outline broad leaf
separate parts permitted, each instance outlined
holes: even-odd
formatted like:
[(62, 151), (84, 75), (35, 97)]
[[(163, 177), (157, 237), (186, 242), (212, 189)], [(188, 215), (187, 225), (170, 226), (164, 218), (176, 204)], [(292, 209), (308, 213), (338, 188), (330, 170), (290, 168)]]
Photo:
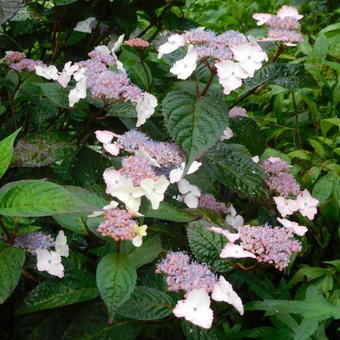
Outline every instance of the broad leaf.
[(165, 293), (155, 289), (143, 286), (137, 286), (131, 296), (129, 300), (122, 305), (118, 310), (117, 313), (122, 316), (130, 319), (141, 320), (158, 320), (166, 317), (171, 314), (174, 307), (176, 303), (170, 296)]
[(6, 22), (12, 18), (15, 15), (19, 9), (22, 2), (22, 0), (0, 0), (0, 25), (4, 24)]
[(314, 88), (318, 86), (313, 79), (306, 72), (303, 65), (299, 64), (289, 64), (277, 63), (265, 66), (256, 72), (254, 77), (250, 78), (245, 81), (245, 90), (250, 91), (260, 86), (271, 85), (277, 85), (281, 86), (290, 90), (294, 89), (305, 88)]
[(264, 176), (263, 172), (259, 166), (246, 154), (234, 145), (228, 144), (220, 143), (216, 148), (205, 155), (204, 158), (206, 164), (215, 174), (217, 180), (232, 190), (242, 194), (251, 198), (259, 197), (264, 198), (266, 197), (266, 193), (263, 182)]
[(69, 109), (68, 91), (62, 87), (62, 86), (57, 83), (35, 83), (33, 84), (37, 86), (40, 88), (42, 92), (48, 99), (59, 107)]
[(68, 191), (62, 187), (54, 183), (37, 180), (24, 180), (20, 181), (9, 183), (0, 189), (0, 214), (7, 216), (15, 216), (32, 217), (47, 216), (56, 214), (69, 213), (84, 211), (92, 211), (91, 207), (73, 195)]
[(123, 303), (127, 301), (135, 288), (137, 277), (135, 266), (127, 257), (120, 254), (112, 253), (102, 258), (98, 265), (96, 275), (99, 292), (108, 310), (109, 320), (112, 320), (117, 310)]
[(134, 249), (128, 256), (128, 257), (134, 264), (137, 269), (142, 266), (151, 262), (156, 259), (162, 250), (162, 245), (160, 236), (157, 235), (152, 238), (146, 238), (146, 241), (143, 242), (142, 246)]
[(190, 223), (187, 229), (187, 233), (190, 247), (192, 251), (196, 257), (199, 261), (205, 263), (212, 269), (219, 272), (225, 272), (231, 270), (231, 265), (219, 256), (227, 240), (223, 235), (208, 230), (207, 228), (214, 225), (205, 221), (195, 221)]
[(217, 333), (215, 328), (208, 329), (204, 329), (200, 327), (193, 324), (192, 323), (182, 319), (181, 322), (181, 327), (185, 336), (186, 340), (215, 340), (219, 339), (219, 338), (216, 333)]
[(26, 299), (24, 304), (19, 307), (16, 312), (19, 314), (31, 313), (40, 310), (44, 310), (73, 304), (93, 299), (99, 295), (94, 279), (89, 278), (89, 275), (85, 272), (77, 271), (78, 279), (65, 277), (61, 280), (57, 279), (46, 280), (31, 291)]
[(19, 128), (17, 131), (16, 131), (12, 134), (4, 139), (0, 142), (0, 178), (2, 177), (8, 168), (11, 162), (13, 151), (13, 144), (16, 137), (20, 130)]
[(194, 159), (199, 157), (210, 148), (215, 145), (221, 136), (227, 124), (227, 107), (223, 100), (216, 97), (206, 96), (198, 98), (184, 91), (171, 91), (164, 99), (162, 103), (162, 112), (165, 118), (165, 124), (168, 131), (172, 138), (181, 145), (187, 156), (187, 167), (191, 164)]
[(22, 267), (24, 263), (25, 259), (25, 252), (22, 248), (11, 247), (0, 250), (0, 266), (1, 270), (0, 281), (0, 304), (2, 304), (10, 295), (16, 286), (19, 280), (21, 273)]
[(266, 147), (266, 140), (264, 135), (260, 128), (254, 120), (250, 118), (244, 117), (236, 117), (229, 119), (229, 124), (232, 130), (237, 143), (245, 145), (252, 155), (261, 155), (264, 151)]
[(135, 321), (116, 321), (110, 324), (107, 321), (107, 316), (104, 304), (100, 303), (85, 308), (75, 317), (63, 335), (62, 340), (115, 340), (132, 340), (136, 338), (141, 329), (140, 325)]

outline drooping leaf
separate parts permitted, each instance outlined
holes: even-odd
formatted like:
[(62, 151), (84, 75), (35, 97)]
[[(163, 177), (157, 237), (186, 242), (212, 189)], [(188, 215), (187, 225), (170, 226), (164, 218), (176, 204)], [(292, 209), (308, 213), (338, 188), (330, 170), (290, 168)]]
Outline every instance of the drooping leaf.
[(142, 266), (146, 264), (151, 262), (156, 259), (162, 250), (162, 247), (161, 238), (157, 235), (151, 238), (146, 238), (141, 247), (135, 248), (128, 256), (128, 257), (134, 264), (137, 269)]
[(155, 289), (143, 286), (137, 286), (131, 296), (129, 300), (122, 305), (118, 310), (117, 313), (122, 316), (130, 319), (141, 320), (157, 320), (162, 319), (166, 317), (171, 314), (173, 309), (175, 305), (175, 302), (172, 297), (165, 293)]
[(264, 135), (260, 128), (253, 119), (245, 117), (234, 117), (229, 120), (229, 125), (232, 130), (237, 143), (244, 144), (252, 155), (261, 155), (264, 151), (266, 147), (266, 140)]
[(226, 105), (222, 99), (215, 97), (207, 96), (201, 97), (197, 97), (184, 91), (172, 91), (167, 94), (162, 103), (162, 112), (165, 118), (165, 124), (169, 133), (174, 140), (181, 145), (186, 154), (187, 160), (187, 167), (191, 164), (193, 160), (201, 155), (214, 145), (222, 135), (227, 123), (227, 109)]
[(49, 83), (45, 82), (47, 83), (34, 83), (34, 85), (38, 86), (41, 90), (44, 95), (57, 106), (63, 108), (70, 108), (69, 104), (68, 95), (68, 91), (62, 87), (62, 86), (57, 83)]
[(21, 273), (22, 267), (24, 263), (25, 259), (25, 251), (21, 248), (12, 247), (8, 248), (5, 248), (0, 251), (0, 266), (1, 270), (0, 281), (0, 305), (9, 297), (16, 286), (19, 280)]
[(251, 198), (259, 197), (264, 198), (266, 197), (266, 191), (263, 184), (264, 174), (260, 167), (246, 154), (236, 147), (236, 145), (220, 143), (212, 150), (204, 156), (205, 163), (215, 174), (217, 180), (232, 190), (242, 194)]
[(107, 319), (107, 315), (104, 303), (97, 303), (97, 304), (86, 307), (77, 315), (66, 330), (61, 340), (113, 340), (132, 340), (136, 338), (141, 329), (140, 325), (135, 321), (128, 320), (126, 321), (116, 321), (111, 324), (108, 324)]
[(97, 287), (95, 285), (95, 280), (87, 273), (77, 270), (77, 277), (72, 277), (70, 278), (66, 277), (61, 280), (59, 279), (53, 279), (45, 281), (36, 287), (30, 292), (25, 300), (25, 303), (18, 308), (16, 312), (19, 314), (31, 313), (40, 310), (44, 310), (73, 304), (93, 299), (99, 295)]
[(208, 230), (207, 228), (214, 225), (205, 221), (195, 221), (189, 223), (187, 230), (188, 239), (191, 250), (199, 261), (205, 263), (212, 269), (219, 272), (225, 272), (231, 270), (231, 265), (227, 263), (225, 259), (220, 258), (220, 254), (223, 248), (226, 243), (226, 238), (222, 235)]
[(22, 2), (22, 0), (0, 0), (0, 25), (4, 24), (6, 22), (12, 18), (15, 15), (19, 9)]
[(15, 139), (17, 135), (20, 131), (20, 129), (19, 129), (13, 133), (12, 134), (1, 141), (0, 142), (0, 178), (2, 177), (7, 170), (11, 162), (13, 151), (13, 144)]
[(183, 319), (182, 321), (181, 319), (181, 327), (185, 336), (187, 340), (215, 340), (219, 339), (219, 338), (216, 333), (216, 329), (214, 328), (208, 329), (204, 329), (189, 322)]
[(104, 256), (98, 264), (96, 276), (98, 289), (101, 297), (106, 305), (108, 310), (109, 320), (112, 320), (118, 308), (129, 299), (135, 287), (137, 278), (136, 270), (134, 264), (127, 257), (120, 254), (113, 253)]
[(9, 183), (2, 187), (0, 193), (0, 214), (7, 216), (15, 216), (32, 217), (47, 216), (56, 214), (80, 212), (92, 210), (91, 207), (62, 187), (54, 183), (37, 180), (24, 180), (20, 181)]
[(294, 89), (305, 88), (313, 88), (318, 87), (316, 83), (306, 72), (303, 65), (299, 64), (289, 64), (277, 63), (265, 66), (256, 72), (254, 77), (250, 78), (245, 81), (245, 91), (247, 92), (253, 90), (259, 86), (270, 85), (278, 85), (290, 90)]

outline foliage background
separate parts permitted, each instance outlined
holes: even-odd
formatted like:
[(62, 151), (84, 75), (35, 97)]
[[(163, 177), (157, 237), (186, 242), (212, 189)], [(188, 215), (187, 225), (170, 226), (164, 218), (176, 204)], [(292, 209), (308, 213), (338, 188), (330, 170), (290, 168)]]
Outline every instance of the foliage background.
[[(302, 218), (301, 222), (310, 229), (303, 241), (303, 250), (284, 274), (269, 267), (248, 272), (237, 270), (227, 274), (247, 304), (246, 313), (242, 318), (228, 309), (218, 310), (216, 326), (210, 331), (203, 331), (169, 315), (176, 297), (171, 295), (154, 296), (144, 287), (133, 301), (159, 300), (163, 298), (163, 319), (138, 322), (146, 312), (142, 304), (135, 303), (135, 310), (122, 309), (112, 325), (108, 325), (106, 311), (99, 298), (94, 276), (97, 260), (116, 246), (109, 243), (102, 244), (88, 231), (92, 227), (84, 222), (87, 215), (20, 218), (2, 217), (2, 224), (26, 228), (39, 227), (54, 234), (58, 224), (69, 230), (67, 236), (75, 253), (68, 259), (65, 279), (60, 284), (47, 276), (37, 278), (28, 261), (13, 295), (0, 308), (0, 338), (9, 339), (177, 339), (336, 339), (339, 314), (334, 308), (340, 308), (340, 266), (339, 227), (340, 207), (339, 158), (340, 154), (339, 81), (340, 38), (339, 9), (334, 1), (291, 1), (209, 0), (145, 1), (131, 0), (109, 1), (62, 0), (44, 1), (26, 1), (14, 18), (0, 28), (0, 55), (9, 50), (25, 51), (30, 58), (61, 65), (70, 60), (79, 60), (101, 42), (116, 38), (123, 33), (128, 37), (134, 32), (157, 45), (164, 40), (163, 31), (183, 30), (202, 25), (219, 33), (231, 29), (260, 36), (261, 30), (250, 17), (255, 12), (275, 12), (283, 3), (297, 6), (303, 15), (302, 28), (305, 41), (295, 48), (288, 48), (280, 55), (279, 63), (303, 64), (309, 79), (307, 85), (303, 76), (287, 77), (269, 70), (261, 72), (245, 88), (226, 97), (229, 107), (239, 101), (258, 125), (265, 141), (265, 155), (281, 157), (293, 165), (293, 171), (300, 183), (320, 201), (320, 213), (314, 222)], [(105, 202), (102, 172), (109, 164), (108, 159), (87, 146), (94, 144), (94, 130), (106, 128), (121, 133), (134, 126), (135, 112), (127, 105), (117, 105), (105, 111), (99, 102), (87, 100), (72, 109), (68, 108), (66, 94), (33, 75), (27, 78), (1, 66), (0, 91), (0, 140), (21, 127), (10, 168), (1, 179), (1, 185), (17, 180), (47, 178), (50, 182), (87, 189), (91, 194), (79, 191), (77, 195), (84, 200), (101, 207)], [(147, 221), (151, 226), (147, 249), (152, 249), (150, 258), (140, 260), (138, 285), (165, 292), (164, 281), (154, 273), (155, 257), (169, 249), (187, 249), (183, 224), (191, 219), (183, 212), (173, 222), (148, 216)], [(158, 62), (155, 49), (151, 49), (142, 56), (123, 46), (119, 58), (126, 66), (133, 81), (142, 88), (157, 95), (160, 102), (168, 91), (179, 85), (168, 76), (166, 65)], [(246, 219), (267, 218), (265, 209), (255, 211), (252, 203), (214, 181), (206, 185), (207, 174), (190, 177), (197, 186), (204, 182), (206, 190), (225, 202), (232, 201)], [(110, 27), (108, 32), (95, 31), (90, 35), (72, 31), (75, 23), (92, 15)], [(157, 112), (142, 128), (156, 140), (166, 140), (169, 136), (164, 127), (161, 113)], [(141, 254), (127, 247), (126, 254), (134, 262)], [(247, 140), (233, 140), (249, 147), (254, 137), (250, 132)], [(33, 288), (35, 293), (27, 295)]]

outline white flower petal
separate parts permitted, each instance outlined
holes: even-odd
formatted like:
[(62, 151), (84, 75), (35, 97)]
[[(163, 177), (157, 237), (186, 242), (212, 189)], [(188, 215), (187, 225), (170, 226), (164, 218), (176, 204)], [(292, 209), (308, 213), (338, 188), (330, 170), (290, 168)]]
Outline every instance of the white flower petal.
[(67, 239), (65, 235), (63, 230), (60, 230), (56, 238), (55, 244), (55, 248), (56, 252), (62, 256), (67, 257), (69, 256), (69, 248), (67, 244)]
[(220, 254), (220, 257), (223, 258), (248, 258), (246, 257), (256, 258), (256, 256), (254, 254), (243, 249), (242, 246), (233, 244), (233, 243), (228, 242), (222, 250)]

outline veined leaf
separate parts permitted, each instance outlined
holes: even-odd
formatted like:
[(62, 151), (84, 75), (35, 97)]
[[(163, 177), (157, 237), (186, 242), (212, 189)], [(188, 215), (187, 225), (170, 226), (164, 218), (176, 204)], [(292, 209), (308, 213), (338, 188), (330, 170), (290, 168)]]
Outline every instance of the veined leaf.
[(181, 322), (181, 327), (185, 336), (187, 340), (215, 340), (219, 339), (214, 328), (208, 329), (204, 329), (200, 327), (193, 324), (192, 323), (182, 319)]
[(13, 133), (9, 136), (4, 139), (0, 142), (0, 178), (2, 177), (7, 170), (11, 162), (12, 157), (13, 153), (13, 144), (15, 139), (17, 135), (20, 131), (20, 128)]
[(269, 85), (277, 85), (281, 86), (290, 90), (294, 89), (305, 88), (316, 88), (317, 86), (316, 82), (306, 72), (303, 65), (299, 64), (289, 64), (278, 63), (265, 66), (256, 72), (254, 77), (250, 78), (245, 81), (245, 91), (247, 92), (252, 90), (260, 86)]
[(187, 156), (187, 167), (191, 164), (193, 160), (201, 155), (215, 144), (222, 135), (227, 123), (227, 107), (223, 100), (219, 98), (210, 96), (206, 96), (198, 98), (184, 91), (171, 91), (164, 99), (162, 103), (162, 112), (165, 118), (165, 124), (168, 131), (172, 138), (181, 145)]
[(32, 217), (47, 216), (57, 214), (69, 213), (85, 211), (92, 211), (91, 207), (73, 195), (68, 191), (62, 187), (54, 183), (37, 180), (23, 180), (6, 184), (0, 191), (0, 214), (7, 216), (15, 216)]
[(264, 198), (266, 197), (266, 192), (263, 184), (264, 174), (260, 167), (247, 155), (234, 145), (230, 144), (220, 143), (212, 150), (204, 156), (205, 164), (215, 173), (216, 179), (232, 190), (242, 194), (251, 198), (259, 197)]
[(19, 280), (21, 274), (21, 270), (25, 260), (25, 252), (22, 248), (11, 247), (0, 250), (0, 266), (1, 270), (0, 281), (0, 304), (2, 304), (10, 295), (16, 286)]
[(15, 15), (19, 9), (22, 2), (22, 0), (0, 0), (0, 25), (4, 24), (6, 22), (12, 18)]
[(252, 155), (261, 155), (264, 151), (266, 147), (266, 141), (265, 137), (260, 128), (254, 120), (250, 118), (244, 117), (235, 117), (230, 119), (229, 120), (229, 124), (234, 134), (237, 139), (237, 143), (245, 145)]
[(134, 264), (125, 256), (115, 253), (104, 256), (98, 264), (96, 278), (97, 276), (97, 285), (101, 296), (108, 309), (109, 320), (112, 320), (117, 310), (122, 304), (128, 300), (134, 290), (137, 278), (136, 270)]
[(208, 230), (207, 227), (214, 225), (205, 221), (195, 221), (188, 224), (187, 233), (190, 247), (192, 251), (198, 260), (205, 263), (214, 270), (220, 272), (225, 272), (231, 270), (231, 265), (219, 256), (223, 248), (227, 241), (223, 235)]
[(96, 298), (99, 294), (94, 282), (86, 279), (86, 274), (79, 273), (79, 280), (65, 278), (62, 280), (57, 280), (53, 279), (45, 281), (36, 287), (30, 292), (23, 305), (18, 308), (16, 312), (19, 314), (31, 313), (40, 310), (44, 310), (69, 305)]
[(176, 303), (170, 296), (165, 293), (155, 289), (143, 286), (137, 286), (131, 296), (129, 300), (122, 305), (118, 310), (117, 313), (122, 316), (130, 319), (141, 320), (158, 320), (166, 317), (171, 314), (174, 307)]

